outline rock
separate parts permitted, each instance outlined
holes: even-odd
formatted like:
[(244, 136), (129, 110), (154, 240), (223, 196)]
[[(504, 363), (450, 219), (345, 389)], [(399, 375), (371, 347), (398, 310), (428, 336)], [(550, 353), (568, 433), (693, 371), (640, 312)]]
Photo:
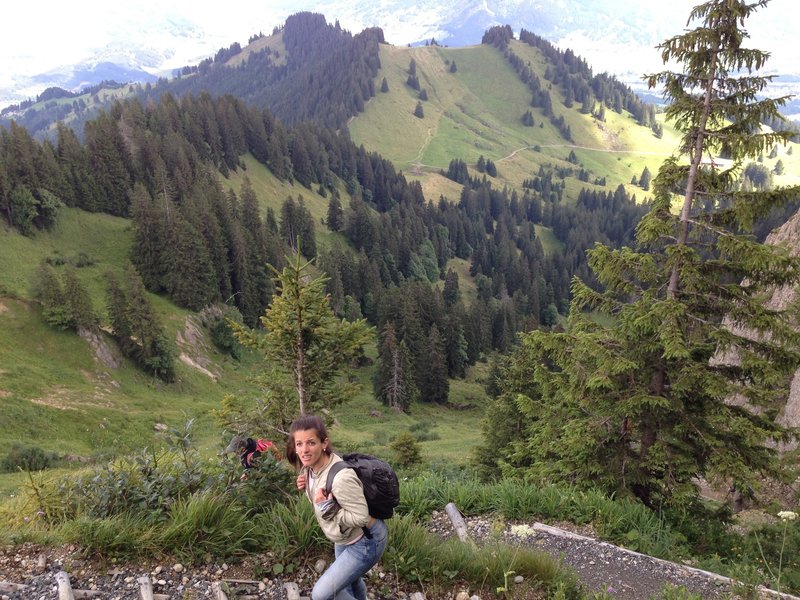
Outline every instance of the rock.
[(470, 600), (481, 600), (480, 596), (476, 595), (472, 595), (470, 598)]
[(325, 570), (327, 566), (327, 561), (323, 559), (319, 559), (315, 562), (314, 567), (314, 569), (317, 574), (322, 574)]
[(155, 423), (154, 426), (154, 430), (158, 432), (165, 432), (169, 429), (168, 425), (167, 425), (163, 423)]
[(286, 593), (286, 600), (300, 600), (300, 593), (298, 584), (294, 582), (288, 582), (283, 585), (283, 587)]
[(184, 566), (180, 563), (175, 563), (172, 568), (174, 572), (179, 573), (180, 573), (184, 570)]
[(413, 592), (410, 596), (410, 600), (425, 600), (425, 597), (423, 593), (419, 592)]
[(514, 577), (514, 583), (516, 584), (520, 584), (524, 582), (524, 577), (520, 575), (518, 575)]
[(266, 591), (267, 587), (267, 586), (264, 582), (260, 582), (258, 585), (258, 589), (261, 593), (262, 592)]
[(160, 574), (163, 570), (163, 567), (159, 565), (154, 569), (153, 574), (156, 575)]
[(469, 600), (470, 597), (467, 591), (461, 591), (456, 595), (455, 600)]

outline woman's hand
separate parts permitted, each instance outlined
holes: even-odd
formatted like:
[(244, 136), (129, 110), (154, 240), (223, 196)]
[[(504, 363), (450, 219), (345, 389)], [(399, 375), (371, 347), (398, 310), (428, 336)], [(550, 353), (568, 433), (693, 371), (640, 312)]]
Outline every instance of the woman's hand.
[(302, 473), (297, 477), (296, 481), (296, 485), (298, 490), (305, 490), (306, 486), (306, 473)]
[(334, 497), (332, 493), (325, 495), (324, 491), (325, 490), (321, 487), (317, 489), (314, 501), (315, 503), (319, 503), (324, 501), (328, 499), (333, 499)]

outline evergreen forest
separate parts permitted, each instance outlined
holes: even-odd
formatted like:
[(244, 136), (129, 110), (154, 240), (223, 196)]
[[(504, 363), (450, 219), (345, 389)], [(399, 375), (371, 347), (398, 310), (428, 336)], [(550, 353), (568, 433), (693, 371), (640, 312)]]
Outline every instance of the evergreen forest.
[[(353, 34), (317, 13), (297, 12), (269, 35), (259, 33), (153, 84), (107, 82), (76, 93), (54, 89), (0, 114), (0, 318), (12, 323), (1, 336), (0, 404), (6, 405), (0, 455), (33, 454), (17, 440), (42, 426), (77, 453), (126, 454), (162, 420), (171, 451), (183, 459), (188, 479), (166, 484), (145, 454), (136, 459), (146, 478), (185, 499), (232, 489), (237, 510), (258, 519), (281, 506), (288, 479), (278, 465), (267, 463), (258, 482), (270, 505), (259, 507), (245, 485), (228, 475), (206, 472), (185, 431), (174, 428), (180, 414), (200, 421), (205, 457), (218, 456), (220, 437), (263, 431), (279, 440), (297, 413), (322, 413), (350, 446), (393, 458), (412, 480), (428, 467), (444, 479), (602, 494), (653, 517), (676, 542), (671, 559), (709, 555), (692, 515), (709, 525), (728, 566), (752, 560), (722, 531), (731, 509), (702, 497), (700, 484), (758, 496), (763, 481), (795, 481), (795, 428), (780, 418), (800, 356), (796, 302), (777, 305), (772, 294), (800, 283), (800, 260), (789, 246), (764, 241), (800, 208), (795, 125), (785, 124), (779, 109), (789, 100), (762, 95), (772, 77), (757, 74), (769, 56), (748, 47), (742, 23), (767, 2), (709, 0), (691, 12), (698, 26), (663, 42), (658, 50), (670, 70), (648, 75), (649, 86), (664, 90), (664, 104), (649, 104), (608, 73), (595, 74), (587, 59), (511, 25), (491, 27), (476, 48), (392, 47), (378, 27)], [(117, 518), (110, 501), (88, 517), (79, 511), (97, 501), (80, 482), (69, 488), (75, 505), (38, 494), (49, 526), (76, 518)], [(79, 357), (81, 367), (60, 367), (37, 336)], [(163, 524), (171, 510), (152, 498), (140, 502)], [(406, 497), (403, 520), (427, 516)], [(554, 576), (541, 584), (550, 594), (567, 580)], [(796, 557), (786, 576), (800, 590)], [(436, 440), (450, 426), (438, 463)], [(11, 475), (0, 494), (21, 485)], [(18, 460), (8, 471), (35, 471)], [(658, 552), (651, 539), (640, 550)]]

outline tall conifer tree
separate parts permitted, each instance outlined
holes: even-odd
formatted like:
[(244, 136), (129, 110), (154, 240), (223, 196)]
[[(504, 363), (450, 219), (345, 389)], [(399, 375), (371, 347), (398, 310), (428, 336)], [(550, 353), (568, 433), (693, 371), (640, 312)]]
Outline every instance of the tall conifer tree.
[(294, 417), (337, 405), (353, 393), (353, 384), (341, 376), (345, 368), (360, 354), (371, 332), (364, 321), (350, 322), (336, 318), (331, 309), (325, 290), (326, 277), (313, 277), (311, 263), (304, 260), (299, 250), (288, 261), (282, 272), (275, 271), (276, 295), (262, 317), (263, 332), (257, 332), (232, 324), (242, 344), (263, 352), (266, 359), (267, 371), (260, 381), (273, 425), (285, 429)]
[[(697, 478), (756, 486), (760, 473), (777, 471), (773, 441), (785, 438), (786, 432), (769, 418), (785, 399), (790, 376), (800, 360), (795, 306), (780, 308), (764, 303), (776, 286), (795, 285), (800, 277), (800, 262), (784, 249), (759, 243), (749, 233), (757, 220), (797, 196), (800, 188), (758, 192), (737, 191), (736, 180), (744, 162), (789, 139), (789, 132), (761, 131), (760, 123), (782, 120), (777, 108), (787, 99), (760, 96), (770, 78), (755, 75), (769, 55), (746, 47), (745, 20), (768, 1), (710, 0), (691, 11), (690, 22), (700, 20), (698, 26), (660, 45), (663, 60), (683, 65), (683, 72), (664, 71), (648, 77), (649, 85), (663, 84), (668, 98), (667, 118), (673, 120), (683, 135), (676, 155), (664, 162), (653, 182), (653, 206), (636, 230), (639, 249), (613, 249), (600, 245), (590, 252), (590, 265), (604, 289), (599, 292), (579, 280), (574, 281), (569, 326), (565, 333), (533, 332), (525, 337), (514, 361), (532, 371), (535, 390), (522, 383), (508, 387), (520, 411), (528, 417), (525, 433), (503, 451), (508, 472), (519, 472), (532, 479), (542, 477), (585, 482), (634, 495), (650, 506), (685, 505), (698, 499)], [(733, 159), (733, 167), (720, 170), (709, 159), (723, 154)], [(596, 311), (610, 316), (604, 325), (587, 315)]]

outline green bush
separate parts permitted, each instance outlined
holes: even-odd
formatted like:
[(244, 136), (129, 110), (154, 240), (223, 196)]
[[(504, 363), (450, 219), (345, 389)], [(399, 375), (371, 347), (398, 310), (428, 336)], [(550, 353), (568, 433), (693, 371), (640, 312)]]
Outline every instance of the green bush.
[(489, 547), (477, 548), (454, 539), (443, 543), (439, 537), (430, 533), (408, 515), (389, 520), (389, 545), (381, 560), (383, 567), (409, 581), (418, 581), (426, 585), (448, 580), (468, 581), (469, 587), (482, 590), (479, 595), (495, 595), (497, 588), (506, 585), (509, 571), (521, 575), (537, 590), (552, 590), (560, 588), (563, 598), (582, 598), (577, 580), (549, 556), (541, 552), (499, 544)]
[(56, 453), (50, 452), (46, 452), (37, 446), (29, 446), (18, 443), (14, 443), (9, 452), (0, 463), (0, 471), (5, 472), (14, 472), (19, 470), (28, 471), (39, 471), (44, 470), (53, 466), (58, 462), (59, 457)]
[(411, 467), (419, 464), (422, 460), (420, 447), (414, 436), (409, 432), (402, 432), (391, 442), (390, 447), (394, 453), (394, 461), (397, 466), (402, 467)]
[[(295, 480), (295, 473), (288, 468), (276, 455), (270, 452), (265, 452), (257, 459), (253, 459), (253, 467), (247, 470), (247, 476), (245, 480), (234, 478), (228, 487), (228, 494), (247, 509), (249, 513), (254, 514), (268, 510), (274, 503), (284, 501), (288, 498), (293, 496), (296, 491), (294, 484)], [(240, 471), (241, 467), (237, 458), (226, 465), (229, 470), (235, 473)]]
[(230, 322), (241, 325), (243, 322), (241, 314), (236, 308), (228, 305), (216, 305), (203, 309), (199, 315), (201, 322), (209, 333), (211, 341), (219, 351), (228, 354), (237, 360), (241, 358), (243, 347), (234, 334)]
[(778, 587), (783, 591), (794, 593), (800, 592), (800, 521), (796, 518), (792, 520), (781, 521), (761, 527), (748, 533), (745, 537), (742, 546), (742, 555), (751, 559), (769, 578), (773, 587)]
[(324, 536), (316, 521), (311, 503), (304, 496), (295, 496), (282, 503), (274, 503), (265, 511), (254, 516), (253, 521), (254, 526), (253, 535), (262, 549), (269, 549), (280, 560), (310, 555), (328, 547), (329, 543)]

